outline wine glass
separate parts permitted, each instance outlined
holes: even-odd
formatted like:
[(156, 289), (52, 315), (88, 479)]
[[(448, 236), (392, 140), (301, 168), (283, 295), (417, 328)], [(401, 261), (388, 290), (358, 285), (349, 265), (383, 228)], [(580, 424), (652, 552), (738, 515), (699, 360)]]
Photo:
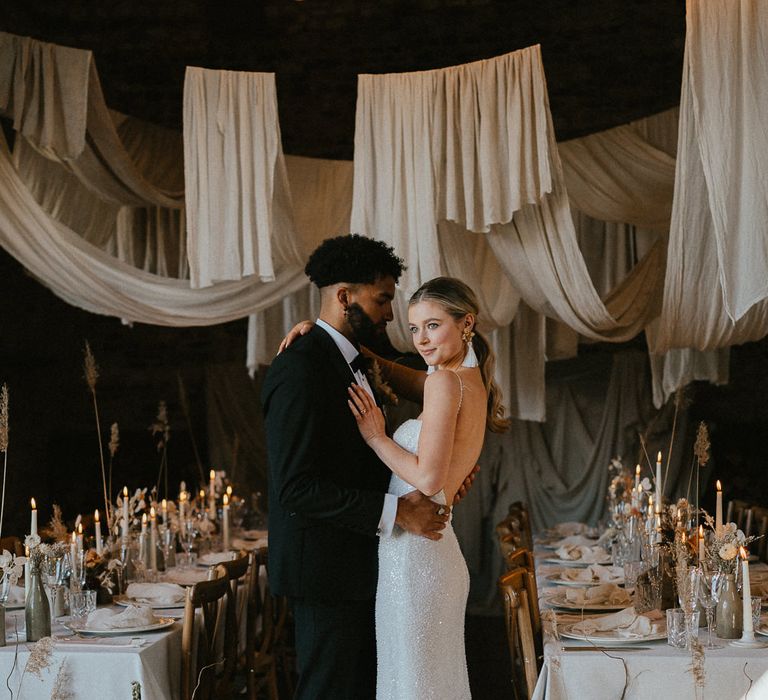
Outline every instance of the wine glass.
[(195, 520), (188, 518), (182, 524), (181, 533), (182, 544), (185, 554), (185, 562), (186, 566), (191, 566), (192, 558), (192, 550), (194, 546), (196, 537), (198, 533)]
[(714, 608), (716, 607), (719, 597), (719, 578), (718, 574), (699, 569), (698, 572), (698, 600), (705, 609), (708, 632), (708, 642), (704, 648), (709, 649), (721, 648), (723, 646), (712, 641), (712, 631), (714, 623)]

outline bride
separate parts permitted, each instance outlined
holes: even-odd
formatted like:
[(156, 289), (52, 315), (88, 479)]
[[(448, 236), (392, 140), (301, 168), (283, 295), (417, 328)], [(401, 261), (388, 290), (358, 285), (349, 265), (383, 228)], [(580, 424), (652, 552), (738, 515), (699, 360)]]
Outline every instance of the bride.
[[(386, 434), (384, 416), (368, 392), (353, 383), (349, 390), (349, 404), (363, 438), (375, 453), (393, 472), (388, 490), (399, 497), (415, 488), (432, 498), (439, 510), (446, 509), (475, 465), (481, 450), (486, 427), (499, 432), (506, 427), (500, 392), (493, 380), (494, 357), (485, 339), (475, 329), (479, 309), (473, 291), (458, 279), (439, 277), (424, 283), (409, 300), (409, 327), (415, 347), (428, 366), (427, 372), (412, 370), (376, 357), (386, 380), (404, 397), (424, 403), (421, 417), (405, 421), (390, 439)], [(464, 617), (469, 585), (468, 571), (450, 522), (441, 540), (429, 540), (395, 528), (393, 536), (379, 541), (379, 574), (376, 600), (377, 700), (465, 699), (470, 697), (464, 645)]]

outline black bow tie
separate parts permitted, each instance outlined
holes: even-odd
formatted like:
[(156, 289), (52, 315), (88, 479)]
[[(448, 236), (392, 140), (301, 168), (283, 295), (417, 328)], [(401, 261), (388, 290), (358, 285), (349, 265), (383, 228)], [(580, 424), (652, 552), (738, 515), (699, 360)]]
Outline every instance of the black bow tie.
[(367, 361), (365, 357), (362, 353), (358, 353), (353, 360), (349, 363), (351, 367), (353, 372), (359, 371), (365, 374), (367, 367)]

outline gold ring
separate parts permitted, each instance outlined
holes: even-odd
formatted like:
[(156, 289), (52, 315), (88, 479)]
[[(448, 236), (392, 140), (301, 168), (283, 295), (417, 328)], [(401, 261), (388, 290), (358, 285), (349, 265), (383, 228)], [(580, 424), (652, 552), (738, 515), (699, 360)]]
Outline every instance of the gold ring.
[(367, 409), (363, 408), (364, 409), (360, 409), (360, 411), (361, 415), (365, 415), (367, 413)]

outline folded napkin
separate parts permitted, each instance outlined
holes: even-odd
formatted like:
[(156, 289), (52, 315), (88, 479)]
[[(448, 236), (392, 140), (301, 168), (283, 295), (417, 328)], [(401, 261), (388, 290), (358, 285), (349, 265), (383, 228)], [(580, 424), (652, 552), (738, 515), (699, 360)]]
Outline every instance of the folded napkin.
[(127, 586), (126, 596), (138, 602), (144, 602), (152, 604), (165, 605), (176, 603), (183, 602), (186, 594), (186, 589), (174, 583), (132, 583)]
[(91, 630), (102, 630), (121, 629), (148, 626), (154, 624), (158, 621), (150, 608), (131, 605), (127, 607), (121, 612), (116, 612), (109, 608), (97, 609), (89, 614), (86, 623), (85, 628)]
[(615, 632), (617, 636), (627, 638), (645, 637), (656, 631), (655, 626), (648, 617), (636, 613), (633, 606), (609, 615), (587, 618), (571, 626), (571, 631), (578, 634), (589, 635), (599, 632)]
[(623, 569), (619, 567), (609, 566), (602, 566), (597, 564), (593, 564), (583, 569), (565, 568), (560, 573), (560, 580), (587, 583), (617, 583), (623, 579)]
[(568, 544), (557, 549), (556, 553), (559, 558), (564, 560), (594, 563), (607, 560), (607, 555), (603, 547)]
[(569, 546), (592, 546), (596, 544), (596, 540), (580, 535), (572, 535), (564, 538), (554, 543), (553, 546), (559, 548)]
[(568, 588), (565, 592), (565, 599), (570, 603), (576, 605), (599, 604), (614, 605), (618, 606), (631, 604), (631, 596), (626, 590), (615, 585), (609, 583), (587, 588)]

